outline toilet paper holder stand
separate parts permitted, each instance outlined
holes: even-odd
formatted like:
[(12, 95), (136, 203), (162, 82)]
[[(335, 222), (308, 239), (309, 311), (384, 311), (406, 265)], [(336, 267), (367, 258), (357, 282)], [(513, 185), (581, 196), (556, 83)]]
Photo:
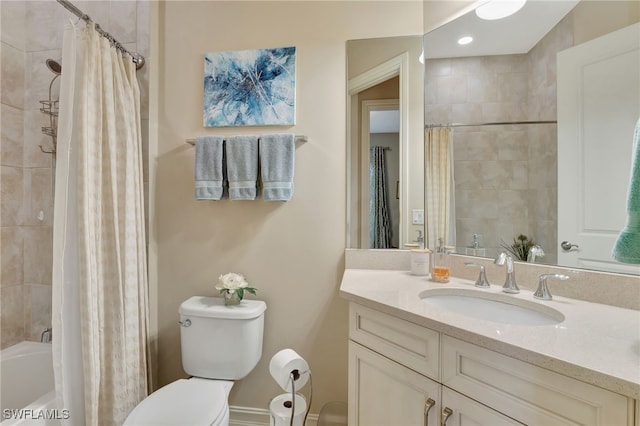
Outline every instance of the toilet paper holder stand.
[[(302, 426), (306, 425), (306, 420), (309, 413), (312, 401), (312, 377), (310, 369), (301, 372), (296, 368), (289, 373), (289, 378), (291, 385), (291, 401), (284, 401), (284, 406), (291, 409), (290, 421), (289, 425), (293, 426), (295, 415), (295, 407), (296, 393), (297, 395), (295, 384), (298, 379), (304, 374), (308, 375), (308, 379), (309, 395), (306, 410), (303, 417)], [(270, 415), (274, 425), (276, 424), (276, 420), (273, 414), (271, 412)], [(300, 394), (300, 396), (304, 398), (304, 395)], [(274, 400), (275, 396), (270, 402)]]

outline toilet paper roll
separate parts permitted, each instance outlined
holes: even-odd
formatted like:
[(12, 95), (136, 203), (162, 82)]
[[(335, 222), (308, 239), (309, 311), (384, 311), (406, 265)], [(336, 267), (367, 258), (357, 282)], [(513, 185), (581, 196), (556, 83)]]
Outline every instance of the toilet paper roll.
[(269, 366), (270, 373), (274, 379), (283, 390), (291, 392), (291, 388), (290, 373), (296, 369), (300, 375), (295, 381), (295, 389), (297, 390), (303, 387), (309, 379), (309, 367), (306, 361), (292, 349), (283, 349), (274, 355), (271, 360)]
[(282, 394), (275, 397), (271, 402), (269, 406), (271, 417), (270, 426), (290, 426), (291, 416), (293, 413), (293, 426), (303, 426), (304, 418), (307, 408), (306, 400), (301, 395), (295, 394), (295, 412), (293, 412), (291, 402), (291, 394)]

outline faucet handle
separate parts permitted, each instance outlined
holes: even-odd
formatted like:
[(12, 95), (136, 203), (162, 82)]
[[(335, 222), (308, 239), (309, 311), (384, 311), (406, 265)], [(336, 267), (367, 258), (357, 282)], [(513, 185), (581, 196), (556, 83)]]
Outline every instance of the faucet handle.
[(490, 288), (490, 284), (486, 276), (485, 268), (484, 266), (474, 262), (465, 262), (466, 267), (467, 266), (472, 266), (479, 267), (480, 271), (479, 276), (474, 285), (477, 287), (484, 288)]
[(520, 292), (519, 288), (516, 281), (514, 267), (514, 262), (512, 256), (505, 253), (506, 252), (501, 252), (494, 261), (494, 264), (506, 267), (506, 273), (505, 282), (503, 286), (503, 292), (511, 294), (516, 294)]
[(537, 289), (533, 296), (538, 299), (547, 300), (552, 300), (553, 298), (551, 294), (548, 289), (547, 282), (547, 278), (552, 278), (561, 280), (565, 280), (569, 279), (569, 276), (561, 274), (544, 274), (540, 275), (539, 280), (539, 284)]

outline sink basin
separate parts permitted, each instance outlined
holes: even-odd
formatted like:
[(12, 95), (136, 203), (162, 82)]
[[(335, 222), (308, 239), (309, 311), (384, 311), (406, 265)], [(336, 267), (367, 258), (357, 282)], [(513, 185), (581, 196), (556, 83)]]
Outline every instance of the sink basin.
[(441, 309), (468, 317), (505, 324), (535, 326), (559, 324), (564, 320), (564, 315), (557, 310), (543, 304), (518, 298), (504, 294), (484, 292), (480, 290), (453, 288), (426, 290), (420, 294), (421, 299), (428, 304)]

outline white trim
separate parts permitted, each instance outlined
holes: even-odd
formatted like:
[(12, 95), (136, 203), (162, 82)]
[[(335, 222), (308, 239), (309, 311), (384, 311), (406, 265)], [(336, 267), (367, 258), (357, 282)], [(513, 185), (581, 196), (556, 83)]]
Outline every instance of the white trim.
[[(267, 409), (248, 407), (230, 406), (230, 415), (229, 426), (268, 426), (270, 423), (270, 417), (269, 410)], [(318, 415), (309, 413), (305, 426), (317, 426)]]
[[(357, 95), (362, 91), (397, 76), (399, 77), (399, 101), (400, 129), (399, 133), (400, 179), (400, 205), (399, 212), (400, 218), (399, 245), (401, 249), (406, 242), (410, 241), (410, 229), (409, 222), (405, 216), (409, 211), (409, 160), (408, 155), (409, 127), (409, 53), (405, 52), (349, 80), (347, 84), (348, 97), (347, 102), (347, 176), (351, 177), (351, 169), (353, 150), (356, 141), (352, 140), (352, 131), (357, 127), (356, 123), (352, 123), (354, 117), (357, 117), (360, 112)], [(355, 187), (361, 187), (361, 180), (356, 186), (350, 181), (347, 186), (347, 247), (352, 247), (353, 242), (360, 242), (353, 228), (358, 222), (351, 220), (359, 216), (353, 210), (358, 208), (350, 203), (354, 195), (362, 196), (362, 194), (353, 194)], [(361, 170), (360, 176), (364, 175)]]

